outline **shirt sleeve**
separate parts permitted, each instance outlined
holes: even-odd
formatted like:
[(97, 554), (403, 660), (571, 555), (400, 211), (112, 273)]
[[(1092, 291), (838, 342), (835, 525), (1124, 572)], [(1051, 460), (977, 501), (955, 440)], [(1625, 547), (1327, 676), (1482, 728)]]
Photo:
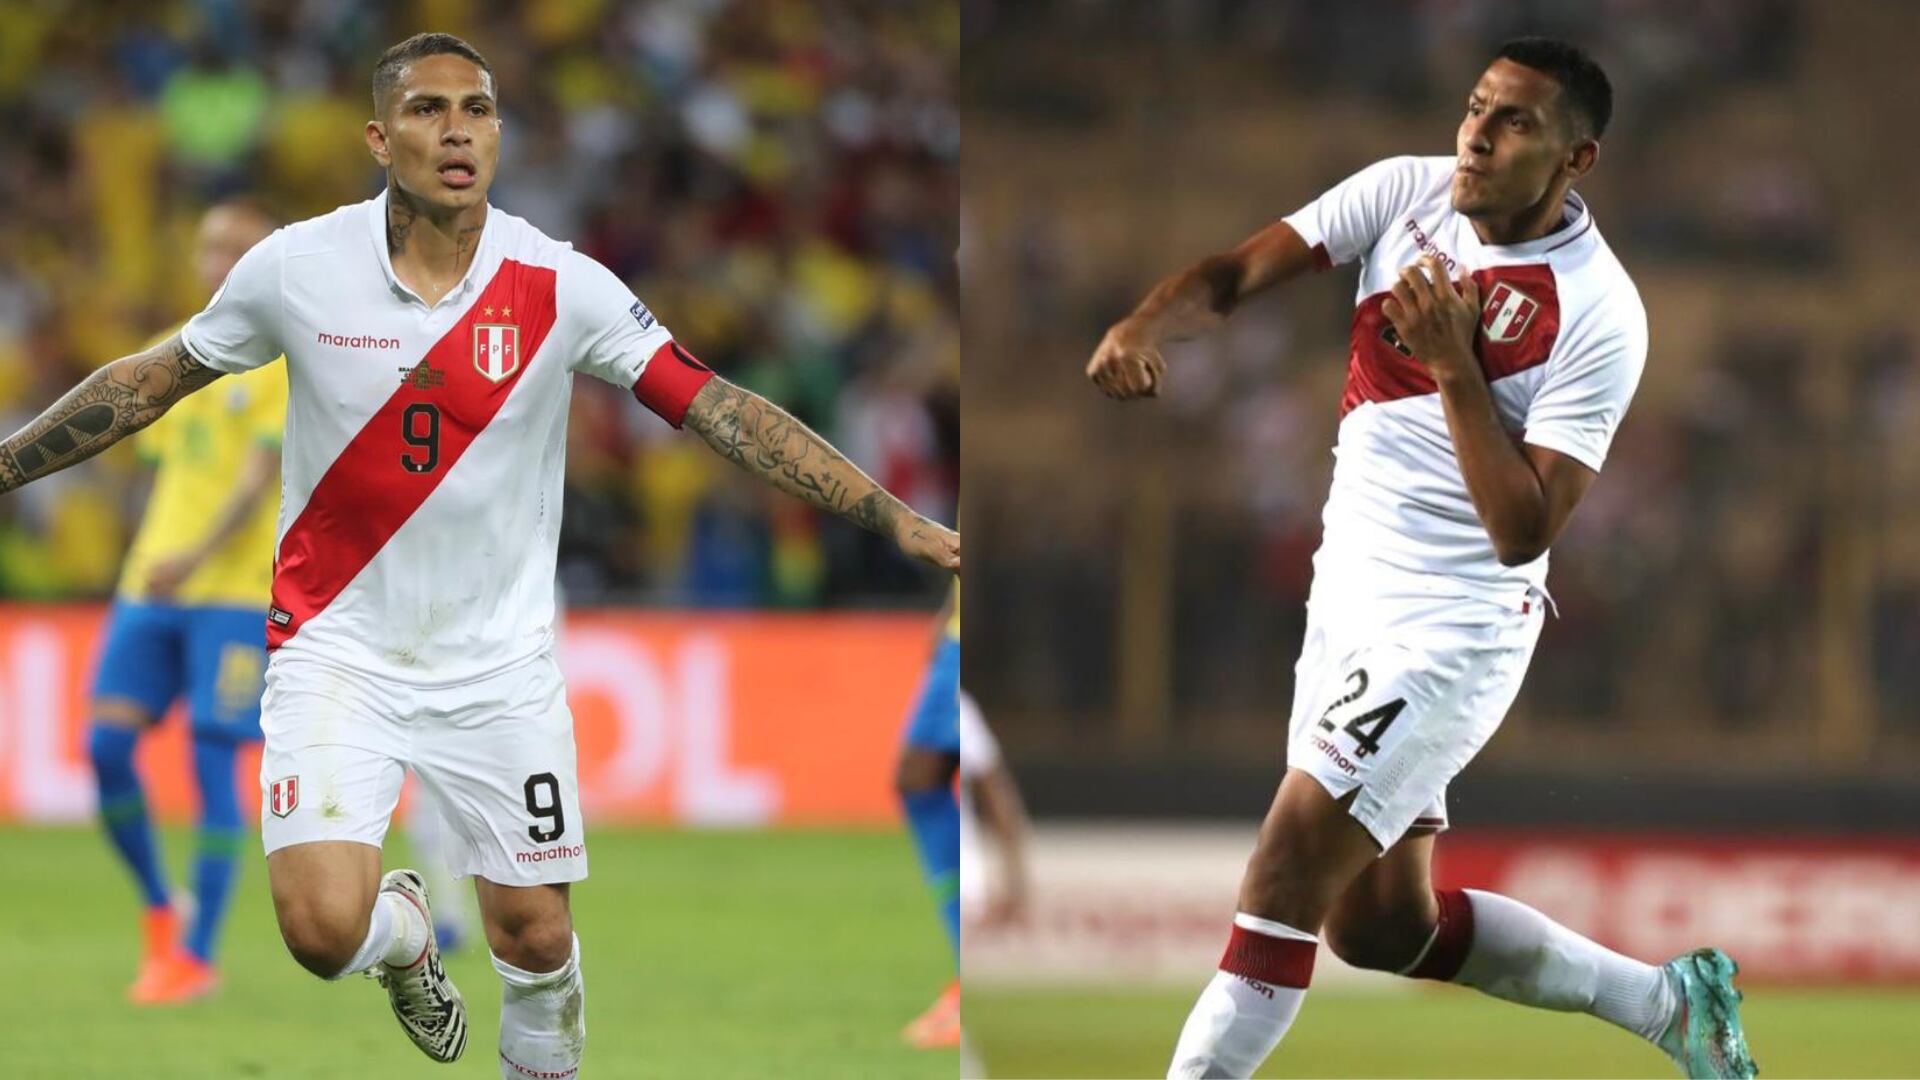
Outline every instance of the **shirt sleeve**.
[(1550, 361), (1544, 383), (1529, 405), (1523, 441), (1568, 455), (1594, 471), (1600, 472), (1616, 431), (1627, 410), (1642, 373), (1648, 349), (1648, 332), (1644, 310), (1635, 302), (1632, 311), (1609, 324), (1595, 325), (1590, 333), (1572, 335), (1562, 341), (1560, 354)]
[(1393, 222), (1396, 215), (1415, 201), (1425, 168), (1421, 157), (1399, 156), (1372, 164), (1336, 185), (1284, 220), (1331, 266), (1346, 264), (1370, 251)]
[(575, 353), (573, 368), (632, 391), (636, 399), (676, 428), (680, 426), (694, 397), (715, 374), (682, 348), (645, 305), (613, 273), (594, 260), (569, 249), (563, 264), (562, 302), (583, 344)]
[(281, 338), (283, 304), (282, 275), (284, 233), (282, 229), (258, 243), (241, 257), (205, 308), (186, 322), (180, 333), (188, 352), (202, 365), (231, 375), (261, 367), (279, 357), (285, 351)]
[(569, 249), (562, 263), (565, 278), (560, 287), (562, 304), (583, 346), (574, 355), (572, 368), (626, 389), (634, 386), (650, 358), (673, 338), (668, 330), (618, 277), (596, 260)]

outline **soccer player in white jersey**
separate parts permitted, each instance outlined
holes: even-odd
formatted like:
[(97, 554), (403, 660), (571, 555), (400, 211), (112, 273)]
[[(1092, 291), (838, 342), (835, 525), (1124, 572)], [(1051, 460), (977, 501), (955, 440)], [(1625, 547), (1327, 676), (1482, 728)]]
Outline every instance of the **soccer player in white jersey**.
[(1434, 893), (1429, 870), (1436, 834), (1446, 826), (1445, 787), (1493, 733), (1516, 694), (1546, 613), (1546, 551), (1597, 474), (1638, 381), (1647, 351), (1647, 322), (1637, 292), (1572, 186), (1593, 167), (1612, 106), (1607, 76), (1584, 52), (1564, 43), (1534, 38), (1507, 43), (1468, 94), (1453, 157), (1399, 157), (1372, 165), (1233, 249), (1165, 280), (1098, 345), (1087, 373), (1111, 397), (1154, 396), (1166, 371), (1159, 344), (1213, 328), (1246, 297), (1319, 267), (1362, 262), (1335, 464), (1295, 685), (1285, 773), (1244, 875), (1227, 951), (1179, 1037), (1170, 1076), (1248, 1076), (1280, 1041), (1302, 1003), (1320, 935), (1340, 958), (1358, 966), (1462, 983), (1520, 1004), (1593, 1013), (1659, 1045), (1691, 1076), (1752, 1076), (1726, 954), (1704, 948), (1657, 967), (1611, 952), (1513, 899), (1471, 889)]
[(499, 1064), (502, 1077), (575, 1077), (585, 1044), (584, 992), (567, 888), (587, 874), (571, 718), (552, 653), (554, 569), (570, 384), (577, 371), (624, 386), (672, 425), (689, 427), (725, 458), (783, 490), (893, 539), (905, 554), (957, 572), (959, 535), (913, 513), (787, 413), (702, 367), (609, 270), (486, 203), (502, 136), (493, 71), (477, 51), (452, 35), (425, 34), (393, 46), (376, 65), (366, 143), (389, 180), (379, 198), (281, 229), (246, 253), (205, 310), (161, 346), (106, 364), (0, 448), (0, 492), (85, 459), (156, 419), (184, 395), (285, 354), (290, 393), (263, 706), (262, 822), (273, 900), (284, 941), (301, 966), (326, 979), (371, 970), (387, 988), (403, 1030), (434, 1060), (453, 1061), (466, 1045), (465, 1006), (438, 962), (425, 890), (414, 870), (381, 873), (380, 846), (408, 766), (440, 797), (459, 839), (460, 874), (474, 877), (486, 935), (503, 987)]

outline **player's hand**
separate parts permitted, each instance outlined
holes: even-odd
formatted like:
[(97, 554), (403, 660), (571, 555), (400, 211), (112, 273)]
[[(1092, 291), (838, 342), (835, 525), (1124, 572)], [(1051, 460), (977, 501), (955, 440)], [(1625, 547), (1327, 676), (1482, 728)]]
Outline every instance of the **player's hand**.
[(198, 567), (199, 561), (194, 555), (182, 555), (160, 560), (148, 571), (147, 592), (156, 599), (169, 599)]
[(1438, 378), (1462, 374), (1477, 369), (1475, 342), (1481, 311), (1479, 289), (1470, 274), (1464, 274), (1457, 283), (1448, 279), (1443, 265), (1434, 256), (1424, 256), (1419, 262), (1404, 269), (1381, 308), (1408, 350)]
[(1086, 368), (1087, 377), (1107, 396), (1119, 400), (1157, 396), (1167, 368), (1157, 344), (1124, 319), (1109, 329)]
[(898, 528), (895, 539), (901, 552), (909, 557), (958, 574), (961, 570), (960, 537), (958, 533), (918, 515), (909, 515)]

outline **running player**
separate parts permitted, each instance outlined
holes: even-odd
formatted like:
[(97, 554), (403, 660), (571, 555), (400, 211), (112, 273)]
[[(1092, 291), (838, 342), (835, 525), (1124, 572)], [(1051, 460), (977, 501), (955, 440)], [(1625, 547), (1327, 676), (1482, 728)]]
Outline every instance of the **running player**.
[[(896, 786), (927, 882), (957, 963), (960, 943), (960, 809), (954, 788), (961, 752), (959, 724), (960, 634), (959, 588), (956, 582), (936, 619), (936, 638), (927, 669), (906, 728), (896, 768)], [(957, 974), (933, 1004), (902, 1031), (902, 1038), (915, 1047), (932, 1049), (959, 1045), (960, 984)]]
[(416, 871), (381, 872), (380, 847), (407, 768), (442, 797), (460, 842), (458, 873), (475, 877), (483, 928), (503, 984), (499, 1060), (502, 1077), (575, 1077), (585, 1044), (584, 992), (567, 888), (587, 875), (571, 717), (551, 651), (554, 573), (569, 392), (576, 371), (624, 386), (671, 425), (690, 428), (727, 460), (787, 492), (892, 539), (905, 555), (958, 571), (959, 535), (913, 513), (787, 413), (703, 367), (610, 271), (486, 202), (502, 138), (493, 70), (475, 49), (449, 34), (423, 34), (391, 47), (376, 64), (366, 144), (388, 179), (378, 198), (281, 229), (246, 253), (205, 310), (162, 345), (106, 365), (0, 447), (0, 492), (75, 463), (148, 424), (192, 392), (285, 355), (290, 399), (267, 641), (262, 822), (274, 906), (285, 944), (301, 966), (326, 979), (371, 970), (387, 988), (395, 1015), (414, 1044), (437, 1061), (457, 1059), (467, 1042), (466, 1008), (439, 961), (427, 896)]
[[(287, 397), (285, 373), (277, 369), (264, 369), (230, 380), (220, 391), (188, 399), (163, 422), (141, 432), (135, 445), (157, 469), (145, 514), (125, 563), (105, 631), (93, 693), (89, 746), (103, 827), (141, 890), (145, 907), (143, 960), (128, 997), (138, 1004), (176, 1003), (202, 996), (216, 987), (215, 951), (232, 889), (242, 829), (235, 779), (235, 757), (240, 746), (260, 739), (259, 704), (266, 657), (262, 619), (270, 586), (281, 434)], [(193, 768), (200, 799), (190, 924), (183, 927), (151, 832), (144, 791), (133, 761), (138, 738), (184, 697), (191, 727)], [(197, 230), (192, 269), (211, 294), (243, 254), (278, 224), (258, 203), (235, 198), (206, 212)]]
[(1179, 1037), (1170, 1076), (1248, 1076), (1279, 1042), (1301, 1005), (1321, 932), (1339, 957), (1359, 966), (1457, 982), (1521, 1004), (1591, 1013), (1655, 1042), (1691, 1076), (1752, 1076), (1727, 956), (1706, 948), (1655, 967), (1605, 949), (1507, 897), (1471, 890), (1434, 893), (1429, 870), (1436, 834), (1446, 826), (1445, 787), (1490, 736), (1515, 696), (1545, 615), (1546, 551), (1597, 474), (1641, 374), (1647, 347), (1646, 317), (1636, 290), (1571, 187), (1593, 167), (1612, 108), (1608, 78), (1584, 52), (1561, 42), (1527, 38), (1505, 44), (1467, 97), (1453, 157), (1395, 158), (1371, 166), (1237, 247), (1165, 280), (1101, 342), (1087, 369), (1096, 385), (1118, 399), (1155, 395), (1166, 370), (1159, 344), (1214, 327), (1245, 298), (1316, 268), (1362, 261), (1336, 459), (1295, 688), (1286, 771), (1244, 876), (1226, 954)]

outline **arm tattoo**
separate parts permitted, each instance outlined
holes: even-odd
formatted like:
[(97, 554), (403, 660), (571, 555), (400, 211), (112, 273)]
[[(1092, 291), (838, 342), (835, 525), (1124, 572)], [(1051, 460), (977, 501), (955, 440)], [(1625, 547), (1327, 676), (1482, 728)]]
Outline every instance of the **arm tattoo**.
[(701, 389), (686, 414), (684, 423), (724, 458), (813, 505), (836, 514), (880, 535), (891, 537), (901, 516), (913, 513), (824, 440), (779, 407), (716, 376)]
[(1243, 268), (1239, 259), (1232, 256), (1213, 256), (1200, 263), (1196, 269), (1197, 276), (1204, 286), (1208, 297), (1208, 310), (1223, 317), (1228, 315), (1239, 305)]
[(172, 404), (222, 375), (194, 361), (177, 334), (152, 349), (112, 362), (96, 371), (26, 427), (0, 443), (0, 492), (8, 491), (89, 458), (162, 416)]

